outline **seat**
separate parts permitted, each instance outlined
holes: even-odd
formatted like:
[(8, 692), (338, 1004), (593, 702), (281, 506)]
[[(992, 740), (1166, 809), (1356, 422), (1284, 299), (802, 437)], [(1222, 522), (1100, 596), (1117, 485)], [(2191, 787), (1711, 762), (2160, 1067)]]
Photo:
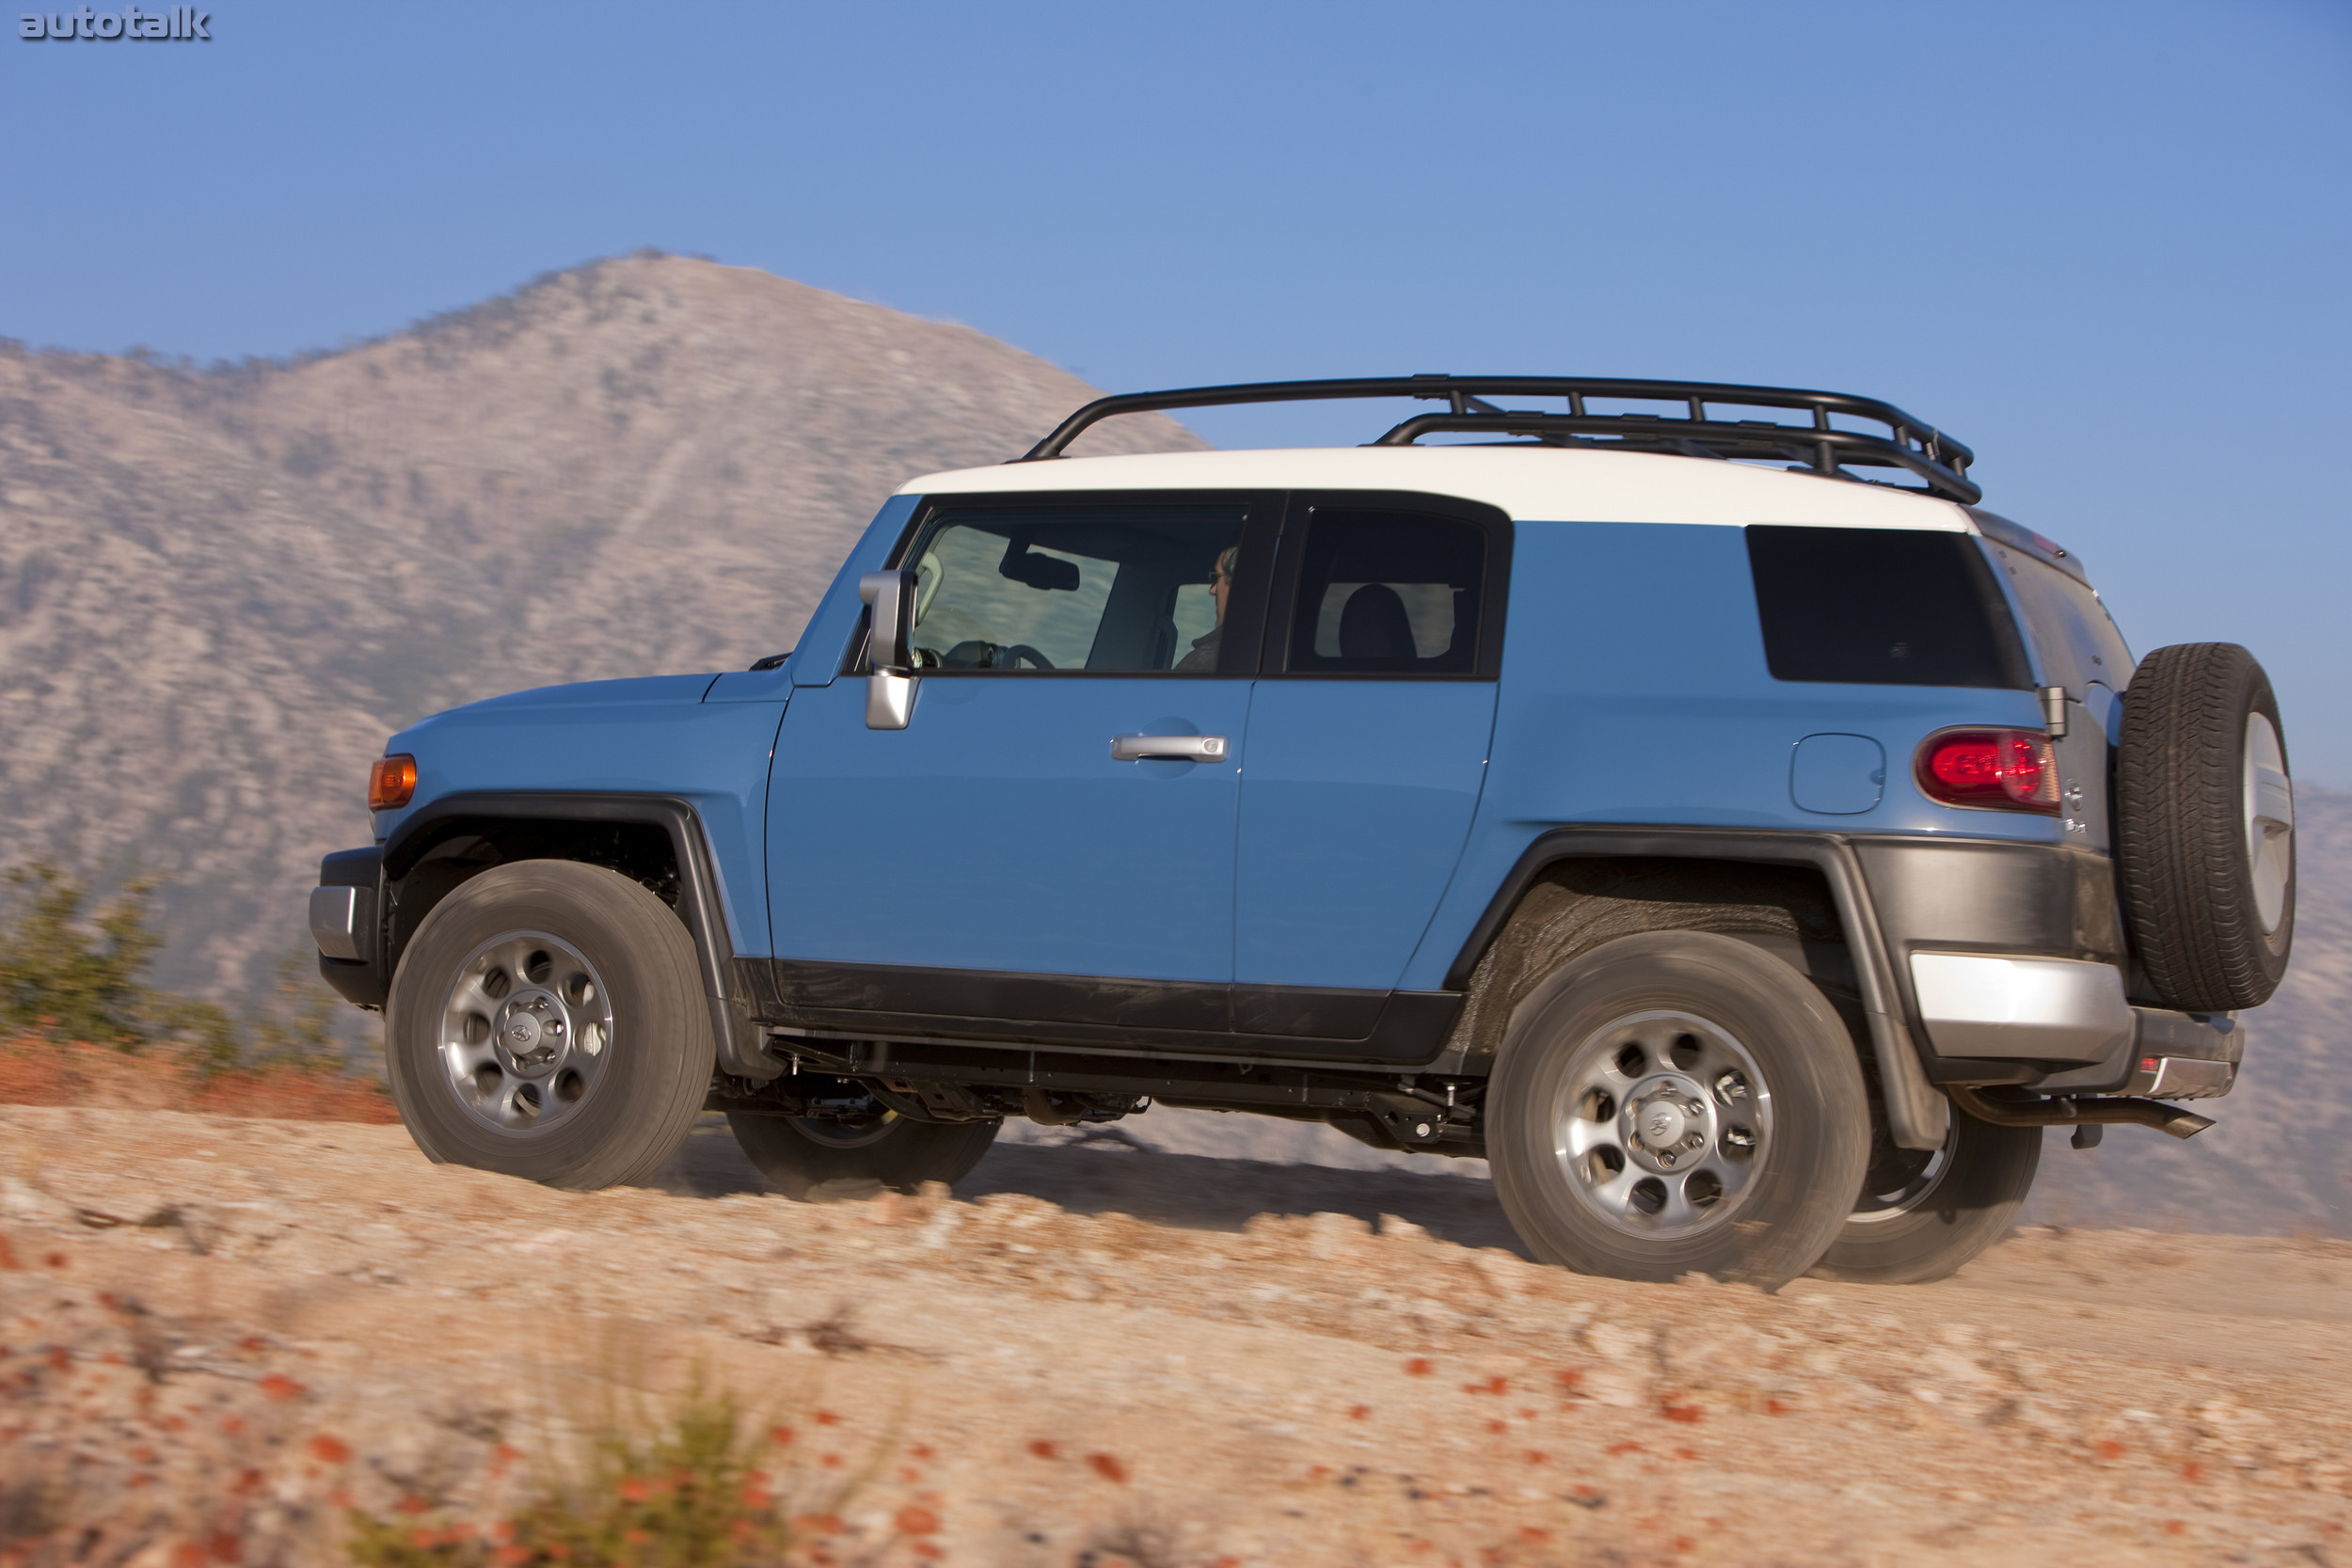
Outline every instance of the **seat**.
[(1409, 619), (1401, 596), (1390, 586), (1377, 582), (1360, 585), (1351, 594), (1343, 608), (1338, 633), (1340, 657), (1352, 661), (1360, 660), (1385, 668), (1417, 661), (1418, 652)]

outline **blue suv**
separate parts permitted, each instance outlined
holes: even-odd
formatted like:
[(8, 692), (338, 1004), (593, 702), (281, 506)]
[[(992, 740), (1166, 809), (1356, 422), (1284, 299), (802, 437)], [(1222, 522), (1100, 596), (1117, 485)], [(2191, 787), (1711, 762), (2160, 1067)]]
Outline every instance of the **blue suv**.
[[(791, 652), (739, 671), (524, 691), (430, 717), (393, 737), (370, 784), (375, 843), (326, 858), (310, 910), (324, 974), (351, 1002), (386, 1011), (389, 1079), (405, 1124), (428, 1156), (577, 1188), (644, 1180), (707, 1108), (723, 1111), (748, 1156), (787, 1194), (961, 1179), (1009, 1117), (1091, 1123), (1166, 1104), (1324, 1121), (1379, 1148), (1483, 1156), (1528, 1248), (1570, 1269), (1636, 1278), (1926, 1280), (1947, 1275), (1998, 1235), (2031, 1183), (2045, 1125), (2145, 1124), (2185, 1137), (2210, 1123), (2169, 1101), (2227, 1093), (2244, 1051), (2237, 1011), (2265, 1001), (2285, 970), (2294, 920), (2293, 800), (2276, 705), (2259, 664), (2234, 644), (2171, 646), (2136, 663), (2074, 556), (1979, 504), (1968, 449), (1889, 404), (1826, 392), (1571, 377), (1419, 377), (1216, 388), (1101, 399), (1013, 463), (915, 479), (881, 509)], [(1064, 458), (1095, 420), (1135, 411), (1312, 398), (1420, 398), (1438, 404), (1359, 448)]]

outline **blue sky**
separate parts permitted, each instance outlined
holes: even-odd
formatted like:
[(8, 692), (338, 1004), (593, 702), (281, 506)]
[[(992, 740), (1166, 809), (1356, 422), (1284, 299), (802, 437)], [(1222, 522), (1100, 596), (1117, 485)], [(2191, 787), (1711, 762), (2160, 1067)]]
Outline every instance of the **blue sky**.
[[(1988, 502), (2081, 553), (2137, 649), (2201, 639), (2246, 641), (2273, 670), (2301, 777), (2352, 787), (2352, 518), (2339, 473), (2352, 422), (2352, 8), (2341, 0), (2234, 0), (2228, 4), (1642, 4), (277, 5), (221, 0), (208, 43), (0, 43), (0, 132), (14, 150), (0, 195), (0, 332), (36, 344), (221, 357), (286, 354), (389, 331), (590, 258), (651, 245), (762, 268), (922, 315), (966, 322), (1118, 389), (1242, 379), (1450, 370), (1687, 377), (1832, 388), (1890, 399), (1975, 445)], [(1195, 426), (1223, 444), (1366, 439), (1367, 409), (1203, 415)]]

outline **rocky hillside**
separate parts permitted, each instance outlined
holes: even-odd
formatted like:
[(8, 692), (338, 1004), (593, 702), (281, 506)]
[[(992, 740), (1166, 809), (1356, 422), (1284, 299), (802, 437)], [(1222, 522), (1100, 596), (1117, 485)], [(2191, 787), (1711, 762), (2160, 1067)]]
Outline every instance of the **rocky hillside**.
[[(299, 910), (320, 852), (364, 839), (364, 770), (388, 733), (428, 711), (504, 690), (574, 679), (728, 668), (788, 647), (850, 541), (885, 496), (913, 473), (1014, 456), (1094, 389), (974, 329), (916, 319), (750, 270), (646, 255), (588, 265), (382, 341), (294, 363), (198, 372), (115, 356), (0, 352), (0, 864), (47, 855), (116, 875), (135, 868), (167, 876), (166, 982), (200, 990), (241, 991), (304, 939)], [(1125, 420), (1089, 437), (1095, 451), (1199, 446), (1170, 420)]]

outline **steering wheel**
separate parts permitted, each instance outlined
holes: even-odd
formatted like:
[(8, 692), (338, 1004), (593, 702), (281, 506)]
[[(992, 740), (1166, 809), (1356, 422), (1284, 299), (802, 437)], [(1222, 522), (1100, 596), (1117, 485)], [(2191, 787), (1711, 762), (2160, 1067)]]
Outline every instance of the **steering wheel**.
[(1057, 668), (1041, 652), (1028, 643), (1010, 645), (1003, 650), (1002, 668), (1016, 668), (1025, 661), (1039, 670), (1051, 671)]

